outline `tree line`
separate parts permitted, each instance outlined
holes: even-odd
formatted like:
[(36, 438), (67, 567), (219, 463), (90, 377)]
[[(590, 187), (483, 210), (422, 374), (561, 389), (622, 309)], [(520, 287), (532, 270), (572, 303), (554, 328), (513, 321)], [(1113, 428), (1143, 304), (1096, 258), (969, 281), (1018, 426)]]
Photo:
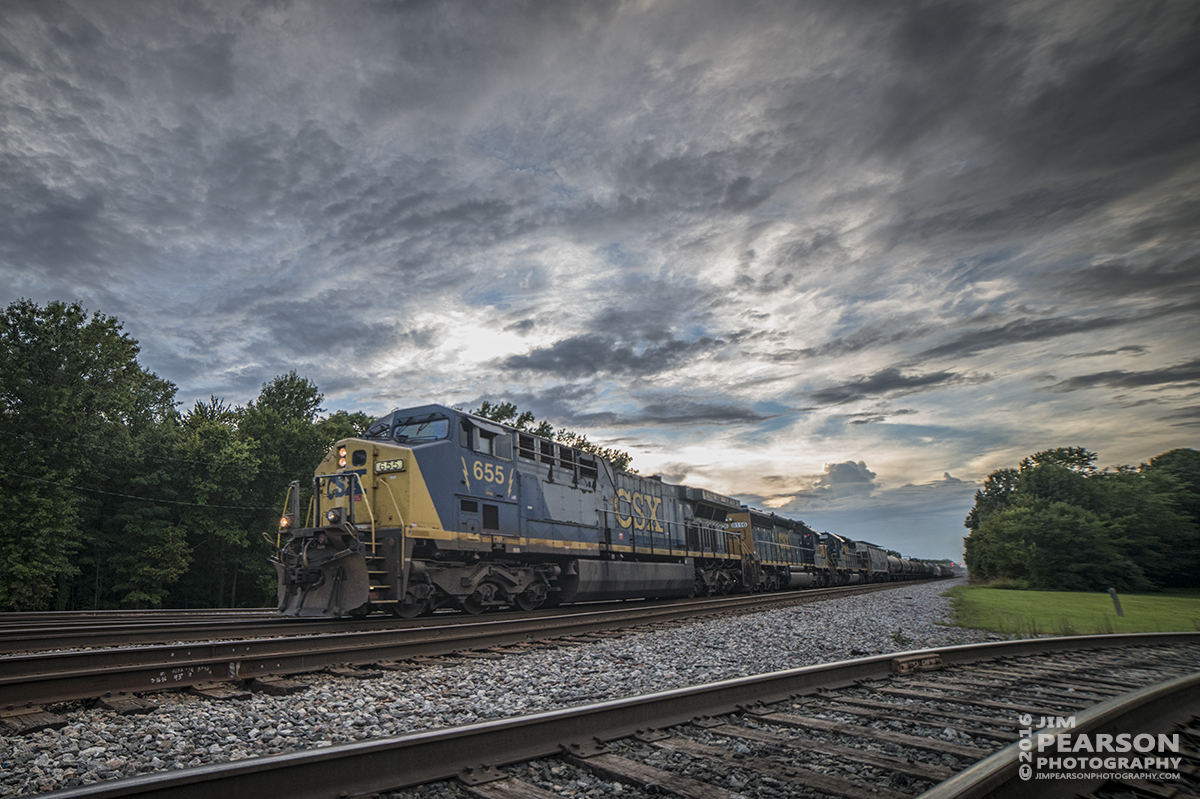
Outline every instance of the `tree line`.
[(1141, 591), (1200, 586), (1200, 450), (1172, 449), (1137, 467), (1095, 468), (1096, 454), (1079, 447), (1045, 450), (1023, 459), (1017, 467), (997, 470), (987, 477), (964, 524), (972, 531), (965, 539), (965, 560), (973, 580), (1004, 580), (1015, 586), (1047, 590), (1102, 590)]
[(322, 396), (314, 384), (292, 372), (265, 383), (256, 399), (239, 408), (212, 397), (181, 413), (175, 400), (176, 386), (138, 365), (139, 346), (113, 317), (86, 313), (80, 305), (52, 302), (43, 308), (23, 299), (8, 306), (0, 317), (0, 445), (5, 449), (0, 476), (0, 610), (140, 607), (217, 607), (274, 605), (275, 577), (263, 532), (276, 530), (287, 482), (309, 483), (313, 468), (334, 440), (362, 431), (370, 420), (365, 414), (340, 411), (320, 418)]
[[(269, 560), (288, 483), (298, 480), (306, 492), (315, 468), (334, 441), (363, 433), (373, 418), (361, 412), (324, 413), (319, 387), (293, 371), (264, 383), (257, 398), (240, 407), (212, 397), (180, 412), (175, 385), (138, 364), (139, 345), (114, 317), (87, 312), (77, 303), (49, 302), (45, 307), (20, 299), (0, 313), (0, 563), (0, 611), (170, 607), (258, 607), (275, 605), (276, 574)], [(539, 422), (510, 403), (484, 403), (476, 413), (607, 455), (616, 455), (628, 467), (629, 454), (593, 446), (585, 437)]]

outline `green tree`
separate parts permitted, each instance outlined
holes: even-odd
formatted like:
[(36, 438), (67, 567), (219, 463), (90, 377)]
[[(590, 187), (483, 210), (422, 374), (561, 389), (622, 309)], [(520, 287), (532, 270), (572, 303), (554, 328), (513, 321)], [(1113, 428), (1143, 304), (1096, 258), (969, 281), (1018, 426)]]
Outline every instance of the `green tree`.
[(974, 531), (979, 529), (981, 521), (991, 515), (1007, 508), (1017, 488), (1020, 471), (1009, 468), (995, 471), (986, 478), (981, 489), (975, 492), (975, 502), (965, 521), (965, 526)]
[(1040, 452), (1022, 460), (1017, 469), (1004, 469), (990, 474), (964, 523), (972, 532), (965, 540), (965, 559), (973, 576), (984, 580), (999, 577), (1027, 580), (1032, 587), (1054, 588), (1143, 590), (1164, 585), (1195, 585), (1200, 577), (1200, 536), (1193, 509), (1200, 507), (1193, 486), (1200, 486), (1200, 454), (1192, 450), (1171, 450), (1139, 468), (1121, 467), (1097, 471), (1094, 454), (1082, 448), (1062, 448)]
[(339, 410), (328, 416), (317, 421), (316, 425), (320, 433), (321, 440), (325, 442), (326, 449), (337, 441), (346, 438), (362, 437), (375, 418), (363, 412), (350, 412)]
[(1152, 459), (1143, 470), (1155, 473), (1164, 473), (1174, 478), (1177, 482), (1176, 494), (1180, 510), (1189, 517), (1194, 524), (1200, 526), (1200, 450), (1180, 448), (1168, 451)]
[(1096, 472), (1095, 463), (1097, 458), (1096, 454), (1084, 448), (1074, 447), (1062, 447), (1041, 451), (1022, 461), (1021, 466), (1021, 472), (1036, 465), (1051, 464), (1085, 475), (1091, 475)]
[(239, 409), (229, 405), (221, 398), (210, 395), (209, 402), (197, 401), (185, 416), (182, 423), (185, 428), (194, 429), (207, 422), (212, 422), (223, 425), (235, 426), (238, 418)]
[(95, 508), (88, 521), (86, 540), (75, 560), (79, 573), (68, 599), (69, 606), (99, 608), (160, 606), (172, 585), (186, 570), (191, 558), (185, 535), (176, 525), (181, 511), (179, 486), (190, 464), (178, 459), (180, 428), (173, 418), (131, 433), (128, 441), (104, 450), (104, 470), (92, 475), (93, 485), (105, 493), (94, 495)]
[(1123, 590), (1143, 590), (1151, 586), (1138, 567), (1113, 545), (1108, 524), (1095, 513), (1068, 503), (1042, 500), (1024, 500), (988, 518), (981, 525), (978, 538), (972, 542), (972, 572), (983, 578), (1003, 577), (1027, 580), (1030, 588), (1044, 590), (1103, 590), (1111, 586)]
[(1143, 465), (1140, 469), (1120, 468), (1097, 475), (1095, 481), (1102, 497), (1107, 518), (1113, 523), (1114, 541), (1124, 554), (1139, 565), (1143, 573), (1162, 586), (1181, 587), (1195, 584), (1200, 577), (1200, 531), (1195, 520), (1185, 509), (1189, 491), (1184, 482), (1169, 470)]
[(262, 605), (262, 598), (258, 586), (260, 572), (268, 570), (267, 551), (261, 540), (262, 522), (271, 509), (261, 504), (255, 485), (260, 473), (256, 442), (247, 439), (232, 425), (211, 420), (193, 425), (174, 452), (187, 466), (177, 483), (181, 503), (175, 526), (184, 535), (194, 566), (171, 590), (172, 605), (187, 607), (224, 607), (237, 605), (239, 582), (244, 599), (250, 594), (252, 605)]
[(555, 435), (555, 429), (548, 421), (536, 421), (533, 413), (529, 411), (521, 412), (514, 403), (506, 402), (494, 404), (485, 399), (478, 408), (470, 412), (474, 415), (501, 423), (543, 438), (553, 439)]
[(0, 568), (6, 576), (0, 583), (0, 609), (36, 610), (67, 601), (73, 578), (80, 573), (75, 559), (104, 503), (99, 483), (119, 478), (108, 466), (110, 453), (123, 447), (148, 426), (169, 423), (174, 413), (174, 386), (141, 367), (137, 362), (138, 346), (116, 319), (97, 313), (90, 315), (77, 303), (52, 302), (43, 307), (24, 299), (10, 304), (0, 316), (0, 435), (8, 448), (0, 481), (0, 513), (6, 521), (0, 528)]

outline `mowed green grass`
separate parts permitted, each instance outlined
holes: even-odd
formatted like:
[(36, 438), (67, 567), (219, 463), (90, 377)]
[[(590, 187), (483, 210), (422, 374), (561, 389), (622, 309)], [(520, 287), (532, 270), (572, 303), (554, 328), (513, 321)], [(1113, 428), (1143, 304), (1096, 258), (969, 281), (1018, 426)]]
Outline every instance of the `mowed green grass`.
[(1200, 595), (1118, 595), (1125, 616), (1118, 618), (1110, 596), (1106, 593), (1061, 592), (995, 589), (984, 586), (955, 586), (945, 593), (953, 599), (957, 626), (1020, 635), (1064, 635), (1145, 632), (1200, 631)]

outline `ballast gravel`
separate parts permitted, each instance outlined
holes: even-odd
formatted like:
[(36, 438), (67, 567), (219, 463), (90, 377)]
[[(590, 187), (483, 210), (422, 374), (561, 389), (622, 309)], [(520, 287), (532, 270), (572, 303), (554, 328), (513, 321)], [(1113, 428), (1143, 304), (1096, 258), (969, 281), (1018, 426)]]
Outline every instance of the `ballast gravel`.
[[(290, 696), (255, 695), (243, 700), (217, 701), (186, 693), (157, 693), (158, 710), (145, 715), (126, 716), (76, 703), (55, 708), (69, 722), (64, 728), (19, 736), (0, 736), (0, 797), (21, 796), (151, 772), (178, 769), (515, 716), (769, 672), (884, 653), (1003, 639), (993, 634), (951, 626), (951, 601), (939, 595), (953, 584), (942, 581), (855, 596), (629, 634), (592, 643), (506, 655), (499, 660), (471, 659), (363, 680), (320, 674), (295, 676), (310, 687)], [(612, 783), (596, 785), (597, 795), (612, 795)], [(578, 796), (594, 793), (579, 785)]]

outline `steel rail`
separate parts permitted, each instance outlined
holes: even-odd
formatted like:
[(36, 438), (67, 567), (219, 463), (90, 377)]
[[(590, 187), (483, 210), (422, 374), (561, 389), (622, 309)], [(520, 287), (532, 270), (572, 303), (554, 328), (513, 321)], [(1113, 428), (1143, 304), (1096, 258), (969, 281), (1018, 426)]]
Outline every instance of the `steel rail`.
[(135, 797), (150, 799), (204, 799), (247, 796), (308, 798), (365, 795), (450, 778), (462, 773), (573, 751), (585, 751), (591, 744), (624, 738), (652, 727), (661, 729), (705, 717), (711, 717), (890, 675), (894, 658), (936, 654), (950, 664), (1065, 651), (1200, 642), (1200, 633), (1154, 633), (1013, 641), (897, 653), (771, 673), (523, 717), (277, 755), (172, 772), (145, 775), (47, 794), (57, 799)]
[[(411, 620), (379, 615), (360, 619), (338, 619), (281, 617), (273, 611), (269, 613), (254, 613), (245, 618), (215, 616), (205, 620), (176, 623), (157, 618), (148, 619), (115, 617), (111, 620), (86, 621), (73, 627), (48, 625), (38, 630), (22, 624), (7, 630), (0, 616), (0, 655), (52, 648), (57, 650), (75, 648), (204, 640), (208, 637), (243, 638), (259, 636), (308, 635), (382, 629), (396, 629), (459, 623), (475, 623), (479, 617), (463, 614), (443, 613)], [(686, 600), (654, 600), (637, 607), (689, 605), (699, 614), (735, 610), (743, 606), (750, 612), (765, 606), (786, 605), (880, 590), (890, 590), (917, 583), (866, 584), (763, 594), (725, 596)], [(504, 618), (535, 618), (568, 614), (582, 610), (613, 609), (624, 613), (632, 606), (628, 603), (598, 602), (569, 606), (565, 608), (506, 613)]]
[(76, 620), (81, 618), (108, 619), (161, 616), (173, 617), (180, 616), (204, 616), (265, 615), (278, 613), (274, 608), (147, 608), (145, 609), (89, 609), (66, 611), (22, 611), (0, 612), (0, 625), (27, 623), (33, 624), (57, 620)]
[[(0, 613), (0, 655), (43, 650), (197, 641), (215, 638), (247, 638), (261, 636), (330, 634), (351, 631), (406, 628), (457, 623), (472, 623), (477, 617), (449, 613), (409, 620), (386, 616), (373, 616), (362, 619), (339, 619), (282, 617), (273, 611), (247, 614), (183, 615), (181, 620), (173, 620), (162, 610), (149, 617), (123, 616), (97, 619), (87, 613), (72, 625), (54, 623), (18, 622), (10, 626)], [(714, 612), (708, 608), (719, 608), (721, 612), (744, 605), (751, 611), (766, 606), (802, 603), (812, 600), (901, 587), (913, 582), (857, 585), (799, 591), (681, 600), (651, 601), (645, 607), (691, 603), (701, 612)], [(505, 616), (516, 618), (551, 616), (576, 612), (580, 609), (614, 608), (629, 609), (630, 605), (605, 602), (570, 606), (564, 609), (540, 610)], [(70, 622), (72, 617), (61, 617), (62, 622)]]
[(223, 619), (165, 621), (157, 619), (142, 620), (136, 619), (94, 624), (85, 622), (67, 626), (46, 626), (23, 629), (0, 629), (0, 655), (63, 649), (210, 640), (214, 638), (243, 638), (267, 635), (310, 635), (398, 626), (382, 618), (363, 620), (300, 619), (280, 616), (274, 612), (270, 616), (247, 619), (243, 617)]
[[(629, 626), (678, 621), (719, 612), (746, 611), (769, 605), (803, 603), (829, 597), (816, 592), (758, 595), (757, 602), (739, 602), (731, 607), (728, 599), (584, 612), (526, 618), (471, 618), (471, 622), (393, 629), (112, 649), (92, 649), (0, 657), (0, 711), (64, 701), (181, 688), (201, 684), (237, 681), (273, 675), (309, 672), (337, 665), (450, 654), (467, 649), (482, 649)], [(840, 588), (835, 596), (886, 589), (892, 584)]]

